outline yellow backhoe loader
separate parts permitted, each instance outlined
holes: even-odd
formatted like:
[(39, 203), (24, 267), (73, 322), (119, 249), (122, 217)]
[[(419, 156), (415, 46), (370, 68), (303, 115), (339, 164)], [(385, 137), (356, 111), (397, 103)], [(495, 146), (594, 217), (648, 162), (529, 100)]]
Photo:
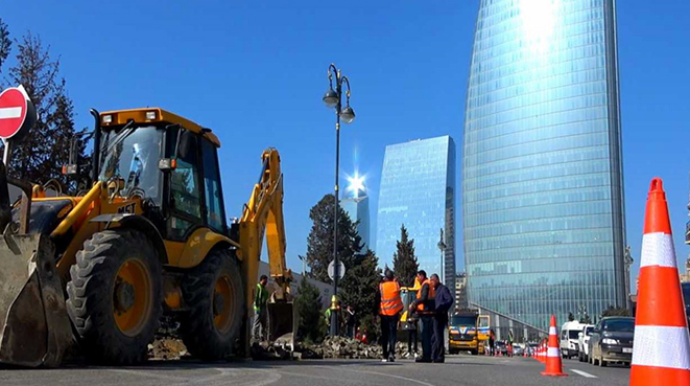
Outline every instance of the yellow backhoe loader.
[[(0, 161), (0, 363), (24, 366), (57, 366), (62, 362), (65, 350), (75, 342), (94, 362), (121, 365), (135, 364), (146, 359), (148, 344), (153, 340), (163, 316), (179, 321), (179, 333), (191, 354), (206, 361), (247, 353), (249, 322), (264, 237), (267, 243), (271, 275), (280, 288), (269, 307), (269, 327), (271, 338), (293, 331), (293, 315), (289, 292), (291, 274), (285, 264), (285, 235), (282, 210), (283, 184), (278, 151), (270, 148), (263, 152), (261, 174), (240, 219), (227, 224), (217, 150), (221, 144), (211, 130), (157, 107), (99, 113), (91, 110), (96, 122), (94, 132), (94, 155), (91, 164), (92, 188), (75, 196), (47, 197), (43, 187), (12, 178)], [(8, 183), (22, 190), (22, 198), (9, 197)], [(71, 164), (62, 170), (73, 173), (79, 168)], [(231, 168), (224, 166), (225, 173), (231, 173)]]

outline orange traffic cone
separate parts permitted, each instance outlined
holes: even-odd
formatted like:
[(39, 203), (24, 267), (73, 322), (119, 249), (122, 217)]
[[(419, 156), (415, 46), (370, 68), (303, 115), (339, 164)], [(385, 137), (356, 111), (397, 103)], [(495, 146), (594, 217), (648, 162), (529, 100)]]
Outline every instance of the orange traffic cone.
[(545, 353), (544, 344), (542, 341), (540, 344), (538, 360), (541, 363), (545, 363)]
[(549, 333), (549, 340), (546, 358), (546, 371), (542, 372), (542, 376), (567, 376), (568, 374), (563, 373), (562, 368), (561, 354), (560, 353), (558, 335), (556, 325), (556, 318), (554, 314), (551, 317)]
[(651, 183), (646, 209), (639, 278), (638, 301), (633, 348), (631, 376), (630, 386), (650, 386), (663, 385), (686, 386), (690, 385), (690, 339), (679, 278), (666, 199), (661, 179), (655, 177)]

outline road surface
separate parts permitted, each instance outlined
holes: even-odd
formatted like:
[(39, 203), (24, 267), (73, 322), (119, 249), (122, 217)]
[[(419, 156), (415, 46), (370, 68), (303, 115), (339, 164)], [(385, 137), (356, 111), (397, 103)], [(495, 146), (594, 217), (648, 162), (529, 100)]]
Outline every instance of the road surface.
[(151, 362), (141, 367), (69, 367), (51, 370), (0, 369), (0, 386), (41, 386), (46, 385), (85, 386), (127, 385), (148, 386), (159, 385), (172, 386), (197, 384), (207, 386), (221, 385), (236, 386), (318, 386), (322, 385), (355, 386), (361, 385), (380, 386), (502, 386), (575, 385), (628, 385), (630, 368), (620, 367), (601, 368), (571, 360), (564, 360), (564, 367), (569, 376), (556, 379), (539, 375), (545, 366), (529, 358), (505, 358), (461, 356), (448, 357), (446, 364), (416, 364), (411, 361), (401, 360), (394, 363), (382, 363), (375, 361), (348, 360), (245, 362), (204, 364), (191, 361), (163, 362)]

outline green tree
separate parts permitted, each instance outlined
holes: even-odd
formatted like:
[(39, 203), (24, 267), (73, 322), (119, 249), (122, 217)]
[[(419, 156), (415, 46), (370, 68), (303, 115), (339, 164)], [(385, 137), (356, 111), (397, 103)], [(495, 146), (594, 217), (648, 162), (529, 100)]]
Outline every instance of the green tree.
[(2, 66), (9, 54), (11, 49), (12, 42), (10, 38), (9, 31), (7, 26), (0, 17), (0, 72), (2, 72)]
[(367, 250), (365, 254), (360, 255), (356, 255), (351, 268), (347, 270), (340, 286), (340, 300), (344, 306), (350, 305), (354, 307), (356, 311), (359, 315), (371, 314), (376, 315), (379, 306), (376, 302), (376, 294), (381, 278), (381, 271), (378, 267), (378, 259), (372, 250)]
[(326, 333), (326, 323), (322, 316), (321, 308), (322, 300), (318, 288), (313, 285), (304, 277), (300, 284), (294, 304), (299, 315), (298, 338), (308, 342), (318, 342), (322, 341)]
[(624, 307), (615, 307), (611, 305), (608, 308), (602, 312), (601, 317), (616, 316), (632, 316), (631, 312), (628, 308)]
[[(9, 68), (7, 80), (3, 87), (23, 85), (35, 107), (37, 115), (37, 121), (30, 134), (13, 147), (10, 169), (12, 175), (36, 183), (44, 183), (52, 179), (59, 181), (66, 187), (68, 180), (61, 172), (62, 166), (68, 164), (72, 137), (78, 132), (74, 127), (73, 103), (66, 93), (66, 81), (59, 76), (59, 61), (50, 58), (50, 46), (44, 46), (39, 37), (28, 33), (15, 43), (17, 50), (13, 66)], [(6, 25), (0, 23), (0, 59), (3, 65), (10, 52), (9, 34)], [(79, 146), (80, 157), (84, 157), (84, 146)]]
[(399, 282), (403, 286), (411, 287), (414, 283), (414, 279), (419, 269), (418, 261), (415, 253), (414, 240), (409, 238), (408, 231), (403, 224), (401, 227), (401, 237), (396, 244), (398, 250), (394, 253), (393, 260), (394, 271)]
[(571, 311), (568, 315), (568, 321), (571, 322), (575, 320), (575, 317), (573, 313)]
[[(305, 257), (310, 270), (310, 277), (323, 282), (331, 282), (327, 270), (329, 265), (333, 258), (334, 209), (335, 199), (333, 195), (327, 194), (310, 210), (310, 218), (313, 223), (307, 242), (307, 252)], [(345, 266), (347, 272), (352, 268), (355, 262), (355, 257), (362, 249), (362, 242), (355, 225), (344, 210), (338, 206), (338, 256)]]
[(580, 317), (579, 322), (583, 324), (592, 324), (592, 320), (590, 316), (586, 313), (585, 313)]

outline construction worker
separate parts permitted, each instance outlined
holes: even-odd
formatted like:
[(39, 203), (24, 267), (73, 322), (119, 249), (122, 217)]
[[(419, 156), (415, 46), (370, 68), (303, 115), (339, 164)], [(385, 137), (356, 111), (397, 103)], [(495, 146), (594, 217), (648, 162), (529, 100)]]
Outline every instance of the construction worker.
[(350, 304), (346, 308), (345, 317), (346, 321), (345, 322), (347, 329), (347, 337), (354, 339), (355, 337), (355, 333), (357, 320), (356, 317), (356, 313), (354, 309)]
[(432, 358), (431, 354), (432, 348), (433, 322), (433, 317), (435, 306), (435, 290), (431, 285), (424, 270), (420, 270), (417, 275), (417, 278), (421, 284), (421, 288), (417, 293), (415, 301), (410, 304), (409, 312), (414, 312), (418, 315), (422, 325), (422, 357), (416, 359), (416, 362), (423, 362), (427, 363), (432, 362)]
[(396, 280), (392, 271), (387, 270), (384, 276), (384, 280), (379, 286), (378, 296), (380, 300), (379, 312), (381, 324), (381, 330), (382, 334), (381, 341), (383, 352), (382, 362), (395, 362), (395, 352), (397, 336), (397, 326), (400, 319), (400, 315), (404, 308), (400, 293), (400, 287)]
[(268, 289), (266, 287), (269, 278), (265, 275), (261, 275), (259, 282), (257, 284), (254, 303), (253, 305), (255, 314), (254, 321), (253, 336), (255, 341), (261, 341), (268, 338), (266, 333), (267, 325), (267, 306), (269, 295)]
[(445, 359), (445, 334), (448, 324), (448, 316), (454, 302), (454, 299), (449, 289), (441, 283), (438, 274), (433, 274), (430, 278), (431, 285), (435, 292), (435, 306), (433, 320), (432, 356), (433, 363), (444, 363)]
[[(408, 352), (405, 357), (409, 359), (412, 355), (416, 360), (418, 357), (417, 351), (418, 345), (418, 317), (416, 313), (411, 312), (407, 311), (407, 320), (402, 324), (402, 328), (408, 332)], [(414, 285), (411, 290), (419, 291), (421, 287), (421, 284), (416, 276), (415, 276)]]

